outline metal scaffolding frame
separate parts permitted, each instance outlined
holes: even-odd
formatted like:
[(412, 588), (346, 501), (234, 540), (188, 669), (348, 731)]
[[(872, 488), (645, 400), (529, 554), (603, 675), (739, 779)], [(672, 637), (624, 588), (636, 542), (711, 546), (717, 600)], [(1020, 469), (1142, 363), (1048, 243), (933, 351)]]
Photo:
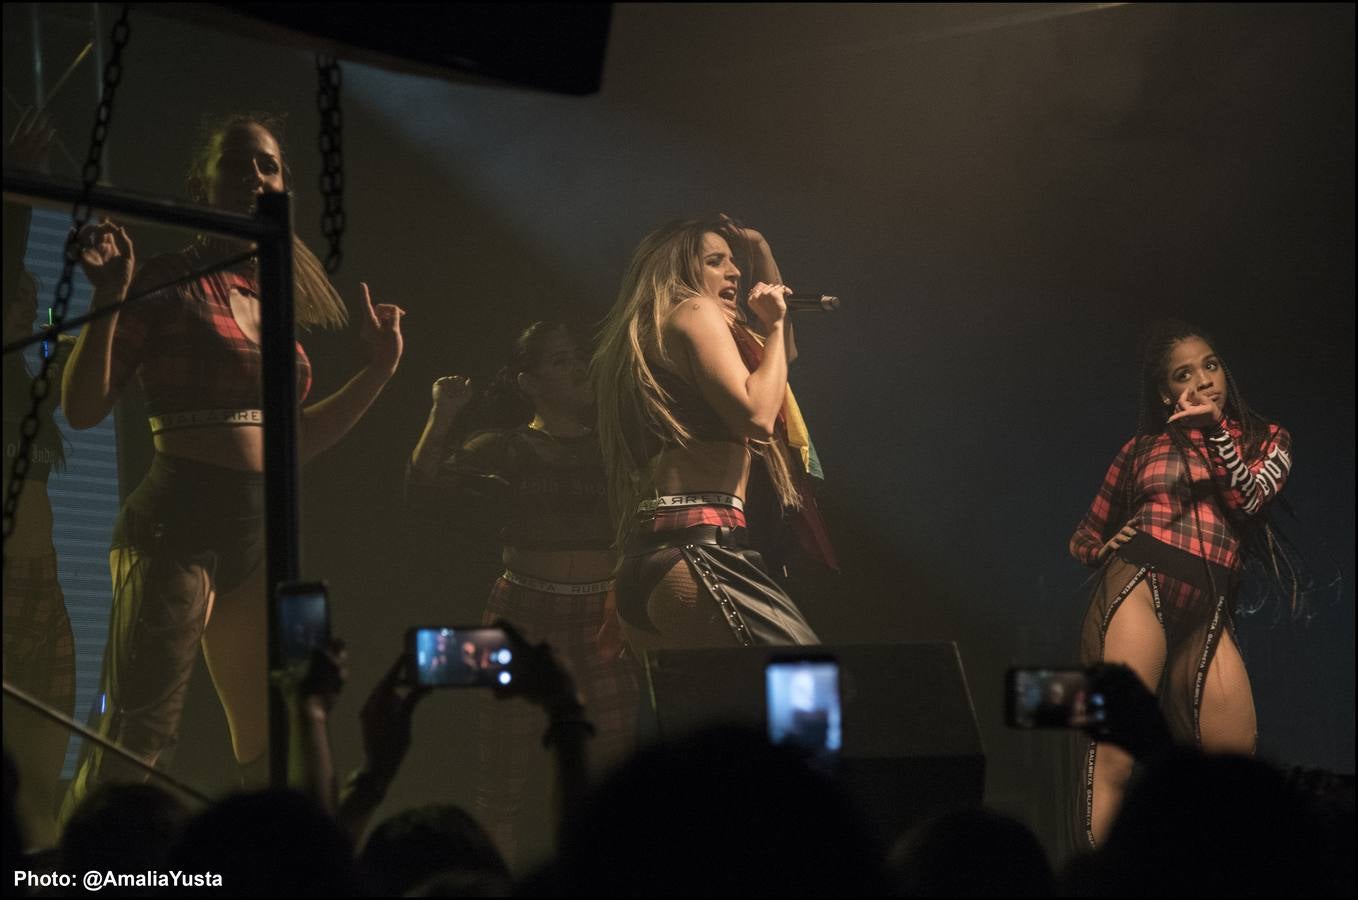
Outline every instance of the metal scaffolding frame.
[[(2, 178), (5, 198), (77, 203), (86, 198), (91, 207), (140, 219), (250, 240), (258, 247), (261, 298), (262, 406), (264, 417), (265, 522), (269, 669), (276, 669), (281, 664), (275, 610), (275, 589), (280, 583), (296, 580), (300, 569), (297, 454), (298, 446), (293, 280), (292, 203), (290, 193), (267, 193), (259, 196), (256, 217), (233, 214), (153, 196), (96, 186), (85, 197), (82, 186), (5, 168)], [(287, 722), (282, 704), (275, 691), (269, 690), (271, 781), (280, 786), (287, 782)]]

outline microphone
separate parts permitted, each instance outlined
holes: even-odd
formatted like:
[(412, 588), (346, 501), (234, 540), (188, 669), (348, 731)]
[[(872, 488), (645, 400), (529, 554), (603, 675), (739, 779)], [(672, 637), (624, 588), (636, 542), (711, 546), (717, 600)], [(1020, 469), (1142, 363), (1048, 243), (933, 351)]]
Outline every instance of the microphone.
[(801, 294), (795, 293), (784, 296), (784, 300), (788, 312), (801, 311), (815, 311), (830, 312), (838, 310), (841, 301), (838, 297), (825, 294)]

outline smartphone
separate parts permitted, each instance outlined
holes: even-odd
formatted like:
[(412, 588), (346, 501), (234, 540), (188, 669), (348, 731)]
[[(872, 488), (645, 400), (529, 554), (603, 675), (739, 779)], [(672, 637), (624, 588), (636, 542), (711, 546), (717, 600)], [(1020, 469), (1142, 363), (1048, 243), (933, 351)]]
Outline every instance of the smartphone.
[(314, 649), (326, 647), (330, 641), (330, 625), (327, 588), (323, 582), (288, 582), (279, 585), (276, 594), (276, 615), (281, 664), (285, 667), (308, 661)]
[(1021, 728), (1082, 728), (1104, 722), (1105, 707), (1103, 694), (1091, 689), (1085, 669), (1048, 667), (1044, 668), (1010, 668), (1006, 674), (1006, 721), (1009, 726)]
[(412, 627), (407, 632), (407, 649), (413, 666), (409, 681), (420, 686), (441, 687), (507, 686), (513, 682), (513, 652), (503, 629), (488, 627)]
[(805, 749), (815, 761), (824, 764), (833, 763), (838, 757), (842, 742), (842, 720), (839, 664), (833, 657), (824, 655), (775, 658), (766, 664), (765, 671), (767, 717), (770, 741), (775, 744), (789, 743)]

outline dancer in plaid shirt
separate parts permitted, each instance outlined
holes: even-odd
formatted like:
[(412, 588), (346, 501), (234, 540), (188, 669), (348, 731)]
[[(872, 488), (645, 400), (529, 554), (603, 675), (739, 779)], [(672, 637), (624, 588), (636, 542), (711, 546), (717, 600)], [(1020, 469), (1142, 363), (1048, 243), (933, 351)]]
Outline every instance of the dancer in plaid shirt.
[[(65, 467), (66, 443), (55, 422), (62, 368), (73, 340), (64, 337), (54, 345), (44, 344), (44, 351), (54, 354), (49, 371), (50, 389), (38, 410), (39, 422), (28, 456), (28, 466), (15, 515), (14, 529), (4, 546), (3, 589), (3, 680), (68, 716), (74, 713), (75, 683), (75, 645), (59, 577), (53, 538), (53, 514), (47, 483), (52, 470)], [(4, 744), (19, 770), (15, 804), (25, 837), (33, 847), (52, 846), (56, 838), (54, 802), (69, 739), (69, 730), (6, 697), (4, 701)], [(30, 336), (38, 319), (40, 286), (34, 275), (23, 268), (31, 222), (31, 208), (4, 201), (3, 258), (3, 336), (5, 344)], [(33, 374), (22, 353), (6, 354), (3, 363), (3, 401), (4, 485), (7, 497), (12, 464), (17, 454), (22, 423), (32, 404), (31, 393)], [(55, 132), (46, 116), (32, 107), (24, 112), (7, 147), (8, 164), (45, 173)]]
[[(1292, 468), (1290, 434), (1248, 409), (1222, 359), (1199, 329), (1174, 321), (1159, 326), (1147, 342), (1141, 380), (1141, 417), (1137, 433), (1117, 454), (1094, 501), (1070, 541), (1070, 553), (1083, 564), (1101, 568), (1082, 630), (1082, 662), (1112, 661), (1128, 664), (1157, 695), (1176, 740), (1219, 752), (1253, 753), (1257, 731), (1250, 684), (1233, 632), (1232, 614), (1242, 557), (1266, 523), (1261, 516), (1282, 489)], [(1117, 810), (1133, 761), (1113, 744), (1090, 741), (1085, 756), (1084, 786), (1076, 821), (1091, 844), (1104, 839)]]
[[(3, 591), (3, 679), (68, 716), (74, 713), (75, 685), (75, 649), (72, 631), (57, 570), (57, 556), (53, 538), (53, 514), (47, 483), (51, 472), (65, 465), (65, 445), (53, 415), (60, 393), (52, 389), (39, 409), (40, 425), (28, 457), (29, 464), (15, 518), (15, 528), (4, 548)], [(19, 775), (17, 809), (26, 839), (35, 847), (51, 846), (57, 838), (53, 808), (69, 737), (69, 731), (6, 697), (4, 701), (4, 744), (15, 760)], [(16, 353), (4, 357), (3, 405), (4, 482), (8, 486), (22, 422), (31, 405), (30, 389), (33, 376), (22, 354)], [(6, 343), (30, 336), (38, 312), (38, 288), (33, 275), (16, 267), (12, 281), (6, 280), (3, 337)], [(60, 384), (60, 356), (49, 371), (54, 384)], [(22, 253), (12, 258), (7, 249), (6, 262), (22, 260)], [(70, 343), (60, 341), (63, 356)]]
[(744, 360), (735, 330), (742, 328), (737, 302), (740, 275), (726, 237), (734, 236), (730, 219), (673, 223), (647, 236), (633, 254), (616, 302), (605, 323), (592, 367), (599, 404), (599, 426), (611, 511), (624, 557), (618, 576), (618, 607), (629, 645), (639, 652), (658, 648), (819, 643), (817, 637), (787, 594), (769, 575), (759, 554), (748, 549), (743, 508), (751, 466), (756, 457), (765, 468), (784, 508), (803, 507), (781, 428), (788, 402), (785, 285), (757, 282), (749, 294), (749, 308), (762, 324), (763, 352), (757, 362)]
[[(433, 408), (411, 459), (408, 493), (413, 500), (494, 533), (502, 548), (503, 574), (494, 582), (483, 616), (483, 625), (506, 619), (532, 642), (545, 642), (571, 667), (595, 731), (589, 758), (596, 773), (625, 757), (633, 749), (637, 685), (628, 664), (620, 658), (622, 638), (614, 607), (612, 538), (598, 444), (593, 425), (593, 400), (578, 344), (561, 324), (536, 322), (517, 338), (510, 360), (475, 409), (466, 409), (473, 399), (470, 380), (456, 375), (441, 378), (433, 384)], [(488, 691), (480, 698), (477, 814), (509, 859), (517, 854), (525, 812), (524, 789), (533, 768), (546, 762), (540, 741), (542, 712), (523, 699), (497, 700)], [(479, 431), (463, 442), (449, 440), (454, 433), (466, 434), (472, 422), (492, 417), (502, 427)]]
[[(259, 284), (253, 260), (216, 275), (192, 278), (193, 270), (240, 253), (251, 245), (201, 237), (185, 251), (154, 257), (133, 276), (134, 246), (126, 231), (106, 219), (81, 233), (83, 270), (94, 287), (93, 309), (118, 304), (131, 293), (163, 287), (147, 298), (83, 328), (66, 369), (62, 397), (68, 420), (75, 429), (91, 428), (107, 415), (134, 373), (143, 387), (156, 452), (147, 475), (128, 496), (115, 526), (110, 558), (115, 594), (93, 728), (150, 762), (164, 764), (177, 738), (184, 700), (200, 643), (230, 727), (234, 754), (247, 786), (267, 781), (267, 644), (263, 520), (264, 506)], [(189, 188), (193, 200), (241, 214), (251, 213), (259, 194), (287, 190), (287, 172), (276, 123), (239, 115), (210, 130), (192, 166)], [(361, 418), (396, 371), (403, 349), (399, 306), (372, 303), (365, 284), (359, 332), (369, 346), (369, 360), (343, 388), (301, 410), (298, 436), (302, 457), (308, 460), (338, 442)], [(314, 256), (294, 239), (295, 320), (302, 326), (340, 326), (347, 321), (345, 307)], [(144, 781), (144, 773), (88, 743), (62, 810), (65, 818), (88, 791), (103, 781)], [(297, 344), (298, 403), (305, 401), (312, 376), (301, 344)]]

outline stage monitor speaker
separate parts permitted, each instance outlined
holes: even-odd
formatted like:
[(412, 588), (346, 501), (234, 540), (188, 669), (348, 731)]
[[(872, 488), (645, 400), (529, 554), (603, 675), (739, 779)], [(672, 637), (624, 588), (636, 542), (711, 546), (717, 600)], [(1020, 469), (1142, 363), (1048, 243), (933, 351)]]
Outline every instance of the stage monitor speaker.
[(707, 649), (658, 651), (646, 656), (646, 677), (657, 736), (666, 740), (712, 724), (733, 723), (767, 729), (764, 669), (769, 660), (811, 652), (831, 654), (839, 661), (842, 714), (841, 778), (887, 842), (895, 839), (915, 822), (949, 808), (983, 802), (985, 761), (976, 719), (956, 645), (951, 642)]

